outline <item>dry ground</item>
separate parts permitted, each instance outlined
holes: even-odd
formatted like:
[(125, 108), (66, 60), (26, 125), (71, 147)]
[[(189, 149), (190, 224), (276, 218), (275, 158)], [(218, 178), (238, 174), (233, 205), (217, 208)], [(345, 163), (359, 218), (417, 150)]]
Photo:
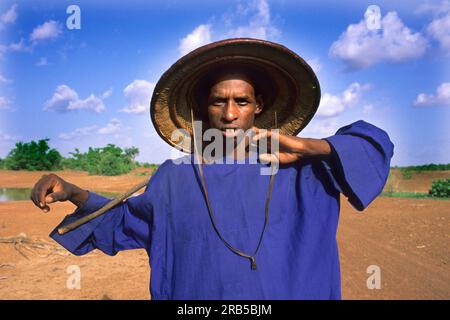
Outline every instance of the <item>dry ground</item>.
[[(364, 213), (357, 212), (343, 198), (338, 236), (341, 260), (343, 299), (450, 299), (450, 200), (408, 199), (378, 197)], [(0, 299), (149, 299), (148, 287), (150, 275), (146, 253), (141, 250), (122, 252), (112, 258), (95, 251), (83, 257), (68, 255), (48, 238), (48, 234), (74, 207), (69, 203), (54, 204), (49, 214), (43, 214), (29, 201), (0, 202), (0, 238), (24, 234), (33, 241), (43, 241), (50, 244), (42, 249), (34, 248), (33, 252), (19, 245), (18, 249), (29, 258), (27, 260), (12, 244), (0, 243)], [(64, 178), (85, 188), (98, 191), (121, 192), (145, 178), (142, 174), (149, 173), (145, 168), (126, 175), (115, 177), (97, 177), (71, 171), (57, 172)], [(408, 180), (403, 179), (400, 172), (394, 171), (388, 186), (398, 191), (415, 191), (426, 192), (435, 178), (450, 177), (450, 171), (415, 174)], [(44, 172), (17, 172), (0, 170), (0, 187), (31, 187)], [(67, 269), (70, 265), (79, 265), (82, 273), (81, 290), (66, 289)], [(365, 284), (369, 275), (366, 271), (371, 264), (381, 267), (381, 289), (369, 290)]]

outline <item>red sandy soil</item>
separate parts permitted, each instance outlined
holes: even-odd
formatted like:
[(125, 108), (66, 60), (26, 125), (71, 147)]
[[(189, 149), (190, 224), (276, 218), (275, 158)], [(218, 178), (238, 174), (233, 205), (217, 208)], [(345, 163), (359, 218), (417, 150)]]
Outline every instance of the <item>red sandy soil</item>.
[(411, 178), (406, 179), (400, 169), (393, 169), (388, 180), (385, 190), (390, 186), (392, 186), (394, 190), (392, 191), (399, 191), (416, 192), (427, 193), (432, 185), (432, 181), (440, 179), (450, 179), (450, 171), (427, 171), (419, 172), (415, 171), (411, 172)]
[[(341, 262), (343, 299), (450, 299), (450, 200), (385, 198), (380, 196), (362, 213), (356, 211), (342, 197), (341, 218), (338, 234)], [(18, 246), (27, 259), (10, 243), (0, 243), (0, 299), (149, 299), (149, 284), (150, 272), (146, 253), (142, 250), (122, 252), (113, 258), (96, 251), (81, 257), (68, 254), (57, 246), (44, 249), (36, 248), (32, 251)], [(67, 202), (54, 204), (48, 214), (44, 214), (29, 201), (0, 202), (0, 239), (25, 233), (29, 239), (37, 241), (43, 240), (54, 244), (48, 235), (65, 215), (73, 211), (74, 206)], [(98, 191), (121, 192), (143, 180), (150, 169), (140, 169), (129, 174), (116, 177), (97, 177), (74, 171), (56, 172), (63, 178), (84, 188)], [(424, 172), (420, 174), (413, 173), (412, 179), (404, 180), (400, 173), (393, 175), (396, 191), (414, 191), (427, 192), (433, 179), (450, 177), (450, 171), (440, 172)], [(19, 172), (0, 170), (0, 187), (24, 187), (31, 188), (44, 172)], [(79, 265), (81, 272), (81, 290), (67, 289), (66, 282), (68, 278), (67, 269), (70, 265)], [(378, 265), (381, 271), (381, 289), (368, 290), (366, 283), (369, 276), (366, 270), (371, 265)]]

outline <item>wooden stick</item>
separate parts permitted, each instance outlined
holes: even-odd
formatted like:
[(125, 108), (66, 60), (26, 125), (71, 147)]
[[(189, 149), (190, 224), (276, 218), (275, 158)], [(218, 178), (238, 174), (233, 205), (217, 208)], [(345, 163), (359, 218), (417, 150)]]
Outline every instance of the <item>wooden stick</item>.
[(78, 227), (103, 214), (107, 211), (119, 204), (136, 192), (144, 187), (148, 184), (150, 177), (133, 187), (124, 193), (115, 198), (104, 206), (96, 211), (65, 226), (58, 228), (58, 233), (62, 235)]

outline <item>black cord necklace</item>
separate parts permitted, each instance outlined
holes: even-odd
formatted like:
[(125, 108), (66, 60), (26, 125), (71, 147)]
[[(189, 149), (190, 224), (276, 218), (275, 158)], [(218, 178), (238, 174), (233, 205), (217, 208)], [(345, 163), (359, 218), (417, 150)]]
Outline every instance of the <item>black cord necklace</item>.
[(203, 168), (203, 156), (201, 159), (197, 149), (194, 122), (193, 110), (191, 108), (191, 115), (192, 125), (194, 144), (194, 151), (197, 156), (199, 173), (200, 175), (202, 187), (203, 192), (207, 206), (209, 215), (214, 229), (221, 240), (230, 250), (241, 257), (246, 258), (250, 260), (252, 270), (256, 270), (257, 266), (256, 264), (255, 257), (261, 245), (262, 241), (268, 221), (269, 207), (271, 195), (272, 192), (275, 174), (274, 173), (274, 164), (271, 165), (271, 174), (268, 191), (265, 204), (265, 218), (263, 227), (256, 250), (252, 255), (247, 254), (239, 250), (233, 246), (223, 237), (216, 224), (215, 218), (213, 212), (211, 204), (206, 187), (206, 183)]

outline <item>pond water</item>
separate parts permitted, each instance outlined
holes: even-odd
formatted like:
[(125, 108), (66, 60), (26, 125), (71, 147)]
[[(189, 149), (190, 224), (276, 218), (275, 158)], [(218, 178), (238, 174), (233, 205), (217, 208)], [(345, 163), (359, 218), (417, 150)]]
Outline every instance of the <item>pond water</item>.
[(30, 198), (31, 190), (33, 189), (29, 188), (0, 188), (0, 202), (12, 201), (25, 200), (29, 200)]
[[(30, 200), (30, 197), (32, 189), (30, 188), (0, 188), (0, 202), (15, 201), (26, 200)], [(107, 192), (103, 192), (93, 191), (99, 194), (109, 198), (113, 198), (119, 194), (117, 193)]]

